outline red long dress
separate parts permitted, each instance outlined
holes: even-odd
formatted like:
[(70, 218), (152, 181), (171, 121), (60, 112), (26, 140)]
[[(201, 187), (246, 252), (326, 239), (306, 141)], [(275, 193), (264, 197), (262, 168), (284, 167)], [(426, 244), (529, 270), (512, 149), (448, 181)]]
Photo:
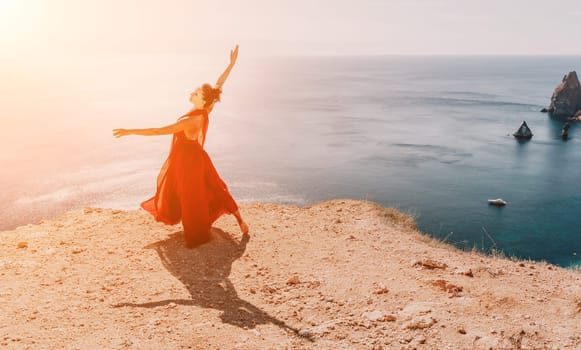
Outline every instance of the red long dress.
[(208, 114), (206, 110), (195, 110), (180, 118), (203, 116), (202, 145), (196, 140), (189, 140), (183, 131), (174, 135), (169, 155), (161, 169), (157, 179), (157, 190), (155, 196), (141, 204), (141, 207), (152, 214), (156, 221), (162, 222), (168, 225), (174, 225), (182, 221), (186, 246), (194, 247), (210, 240), (211, 225), (223, 214), (234, 214), (238, 209), (237, 205), (228, 190), (227, 186), (217, 172), (209, 156), (203, 148), (208, 125)]

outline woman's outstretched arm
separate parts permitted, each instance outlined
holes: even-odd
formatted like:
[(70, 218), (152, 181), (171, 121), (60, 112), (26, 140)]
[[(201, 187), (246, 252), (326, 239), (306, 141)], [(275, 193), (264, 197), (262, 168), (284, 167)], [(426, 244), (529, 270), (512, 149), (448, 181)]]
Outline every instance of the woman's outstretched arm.
[(202, 122), (201, 118), (188, 118), (179, 121), (173, 124), (158, 128), (132, 129), (113, 129), (113, 136), (118, 138), (124, 136), (131, 135), (150, 136), (167, 135), (172, 134), (188, 129), (201, 128)]
[(230, 53), (230, 62), (227, 68), (226, 69), (218, 79), (216, 83), (215, 88), (219, 88), (221, 89), (229, 74), (236, 62), (238, 54), (238, 50), (239, 46), (237, 44), (235, 48), (235, 49), (231, 50)]

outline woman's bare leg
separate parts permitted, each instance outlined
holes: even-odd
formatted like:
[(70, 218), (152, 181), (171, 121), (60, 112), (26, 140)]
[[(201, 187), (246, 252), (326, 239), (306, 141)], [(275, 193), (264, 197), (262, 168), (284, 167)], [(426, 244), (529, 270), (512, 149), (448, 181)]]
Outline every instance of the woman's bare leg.
[(242, 233), (246, 235), (249, 231), (249, 227), (248, 226), (244, 221), (241, 216), (239, 211), (238, 210), (234, 213), (234, 217), (235, 216)]

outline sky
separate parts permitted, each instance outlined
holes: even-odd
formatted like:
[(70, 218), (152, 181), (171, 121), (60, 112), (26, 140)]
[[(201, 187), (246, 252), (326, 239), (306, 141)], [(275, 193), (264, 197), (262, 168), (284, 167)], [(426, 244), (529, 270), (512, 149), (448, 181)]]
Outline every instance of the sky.
[(7, 56), (70, 53), (172, 53), (221, 52), (237, 43), (244, 47), (247, 54), (258, 55), (484, 55), (572, 55), (581, 54), (581, 46), (575, 44), (581, 16), (581, 1), (573, 0), (400, 0), (210, 0), (0, 0), (0, 52)]

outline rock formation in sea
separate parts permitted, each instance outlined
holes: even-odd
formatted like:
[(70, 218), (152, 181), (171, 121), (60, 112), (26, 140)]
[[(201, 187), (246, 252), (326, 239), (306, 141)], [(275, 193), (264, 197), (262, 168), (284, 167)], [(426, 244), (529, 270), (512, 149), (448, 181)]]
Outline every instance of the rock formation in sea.
[(581, 110), (581, 85), (575, 71), (571, 71), (563, 77), (562, 81), (555, 89), (551, 98), (551, 102), (548, 111), (550, 115), (556, 118), (564, 119), (573, 117), (577, 112)]
[(523, 121), (521, 125), (517, 131), (513, 133), (513, 136), (519, 139), (528, 139), (532, 138), (533, 134), (532, 132), (525, 121)]
[(570, 123), (566, 121), (562, 129), (561, 137), (563, 140), (567, 140), (568, 138), (568, 131), (570, 127)]

